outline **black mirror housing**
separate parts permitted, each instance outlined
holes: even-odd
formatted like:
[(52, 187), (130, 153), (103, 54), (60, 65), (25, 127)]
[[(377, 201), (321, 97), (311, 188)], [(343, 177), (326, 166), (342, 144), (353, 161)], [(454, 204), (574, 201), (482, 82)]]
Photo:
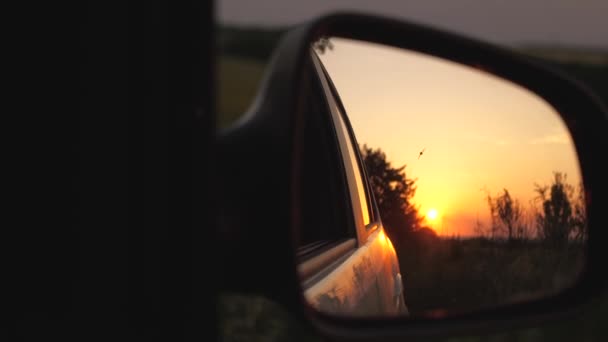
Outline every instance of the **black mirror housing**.
[[(240, 121), (218, 135), (219, 176), (224, 187), (220, 191), (220, 240), (226, 247), (222, 259), (226, 271), (222, 276), (223, 289), (266, 296), (282, 304), (326, 335), (336, 339), (386, 339), (410, 336), (445, 336), (475, 332), (490, 332), (534, 325), (544, 321), (558, 319), (577, 312), (603, 292), (608, 284), (604, 265), (608, 252), (603, 245), (608, 239), (608, 219), (601, 211), (608, 203), (604, 194), (608, 192), (606, 159), (608, 144), (608, 119), (606, 106), (586, 87), (539, 61), (492, 45), (426, 27), (385, 18), (354, 14), (333, 14), (301, 25), (285, 34), (273, 56), (255, 103)], [(376, 319), (351, 319), (334, 317), (309, 310), (302, 295), (295, 264), (293, 237), (298, 228), (298, 200), (299, 154), (302, 147), (302, 129), (301, 92), (310, 44), (320, 38), (328, 36), (357, 39), (406, 49), (442, 58), (483, 70), (527, 88), (555, 107), (566, 124), (577, 150), (586, 194), (589, 231), (586, 268), (577, 285), (555, 296), (505, 307), (433, 320), (392, 318)]]

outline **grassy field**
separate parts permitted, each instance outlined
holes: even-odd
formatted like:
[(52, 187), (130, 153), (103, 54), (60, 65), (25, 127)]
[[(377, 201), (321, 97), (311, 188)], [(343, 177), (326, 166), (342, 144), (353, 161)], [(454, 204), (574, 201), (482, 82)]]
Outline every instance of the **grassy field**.
[[(439, 239), (430, 245), (407, 246), (407, 252), (400, 254), (405, 286), (406, 301), (412, 314), (436, 315), (451, 311), (465, 311), (486, 306), (503, 305), (513, 301), (524, 300), (537, 295), (545, 295), (568, 286), (576, 277), (581, 268), (583, 260), (580, 246), (558, 251), (538, 244), (531, 243), (505, 248), (504, 244), (478, 240)], [(220, 299), (221, 341), (278, 341), (315, 342), (323, 340), (301, 322), (296, 321), (285, 309), (265, 298), (225, 293)], [(529, 329), (522, 329), (478, 336), (464, 336), (432, 341), (459, 342), (502, 341), (604, 341), (603, 337), (608, 336), (608, 295), (595, 302), (592, 309), (559, 324), (549, 324)]]
[(557, 293), (573, 284), (584, 267), (584, 253), (583, 246), (579, 244), (563, 248), (552, 248), (537, 242), (522, 242), (510, 245), (500, 242), (478, 239), (465, 240), (436, 238), (416, 245), (411, 243), (397, 250), (404, 282), (406, 301), (412, 315), (419, 315), (444, 312), (466, 312), (481, 308), (498, 306)]

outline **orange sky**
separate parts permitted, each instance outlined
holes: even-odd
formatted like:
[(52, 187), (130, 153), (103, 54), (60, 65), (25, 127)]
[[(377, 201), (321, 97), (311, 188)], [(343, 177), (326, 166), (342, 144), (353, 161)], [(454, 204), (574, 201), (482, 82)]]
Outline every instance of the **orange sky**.
[[(534, 94), (514, 84), (465, 66), (412, 52), (368, 43), (332, 38), (333, 49), (320, 56), (338, 91), (351, 122), (359, 143), (382, 149), (394, 166), (406, 165), (407, 178), (417, 178), (417, 190), (414, 201), (424, 215), (431, 207), (438, 210), (438, 218), (429, 224), (441, 234), (472, 235), (477, 217), (486, 226), (489, 214), (485, 198), (485, 190), (496, 196), (504, 187), (526, 207), (534, 195), (534, 184), (550, 184), (554, 171), (566, 172), (570, 184), (576, 185), (581, 181), (575, 149), (565, 126), (553, 108)], [(423, 148), (425, 153), (418, 160), (418, 154)]]

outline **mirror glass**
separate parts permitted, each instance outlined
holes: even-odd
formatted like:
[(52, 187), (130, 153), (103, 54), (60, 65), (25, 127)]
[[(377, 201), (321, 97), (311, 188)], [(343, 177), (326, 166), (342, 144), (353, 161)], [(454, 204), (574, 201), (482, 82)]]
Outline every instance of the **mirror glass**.
[[(324, 225), (303, 213), (298, 252), (304, 297), (312, 307), (322, 312), (343, 316), (398, 316), (438, 318), (537, 299), (555, 294), (575, 284), (585, 262), (586, 224), (584, 195), (576, 150), (565, 124), (552, 106), (536, 94), (516, 84), (475, 68), (420, 53), (367, 42), (332, 37), (319, 40), (312, 45), (310, 57), (315, 77), (311, 77), (311, 92), (317, 101), (308, 101), (308, 111), (329, 117), (328, 139), (335, 141), (337, 147), (309, 157), (318, 168), (305, 169), (319, 179), (343, 179), (345, 190), (341, 193), (337, 181), (319, 185), (328, 196), (316, 196), (317, 212), (330, 210), (334, 221)], [(324, 134), (313, 134), (304, 148), (314, 149), (314, 143), (331, 145), (331, 141), (321, 141)], [(343, 166), (320, 169), (321, 160), (332, 161), (332, 152)], [(325, 198), (337, 198), (336, 204), (322, 204)], [(351, 214), (345, 218), (336, 213)]]

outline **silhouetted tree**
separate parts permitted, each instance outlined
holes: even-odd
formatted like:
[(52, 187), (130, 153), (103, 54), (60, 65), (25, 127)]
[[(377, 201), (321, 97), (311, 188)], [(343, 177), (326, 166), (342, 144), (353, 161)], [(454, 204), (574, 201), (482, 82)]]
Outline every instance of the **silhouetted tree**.
[(503, 194), (492, 198), (488, 193), (487, 199), (492, 219), (492, 226), (493, 232), (500, 231), (507, 236), (509, 243), (516, 239), (521, 239), (526, 237), (527, 230), (522, 221), (524, 215), (524, 211), (518, 200), (512, 198), (508, 190), (503, 188)]
[(379, 149), (373, 149), (364, 144), (361, 150), (362, 158), (366, 167), (367, 175), (377, 203), (379, 208), (381, 218), (387, 232), (393, 241), (397, 243), (403, 239), (407, 233), (420, 228), (421, 218), (418, 214), (418, 210), (411, 202), (416, 190), (415, 184), (415, 180), (406, 178), (405, 170), (405, 165), (401, 167), (395, 168), (387, 160), (385, 153)]
[(566, 243), (575, 229), (577, 224), (575, 216), (575, 210), (573, 210), (572, 201), (574, 189), (566, 180), (566, 175), (556, 171), (553, 182), (550, 186), (541, 186), (537, 185), (535, 190), (538, 194), (538, 198), (541, 202), (541, 209), (536, 216), (536, 223), (539, 236), (549, 243), (560, 245)]
[(587, 223), (586, 204), (584, 188), (581, 182), (578, 188), (578, 192), (576, 196), (573, 201), (573, 238), (577, 241), (582, 241), (586, 240), (587, 234)]

